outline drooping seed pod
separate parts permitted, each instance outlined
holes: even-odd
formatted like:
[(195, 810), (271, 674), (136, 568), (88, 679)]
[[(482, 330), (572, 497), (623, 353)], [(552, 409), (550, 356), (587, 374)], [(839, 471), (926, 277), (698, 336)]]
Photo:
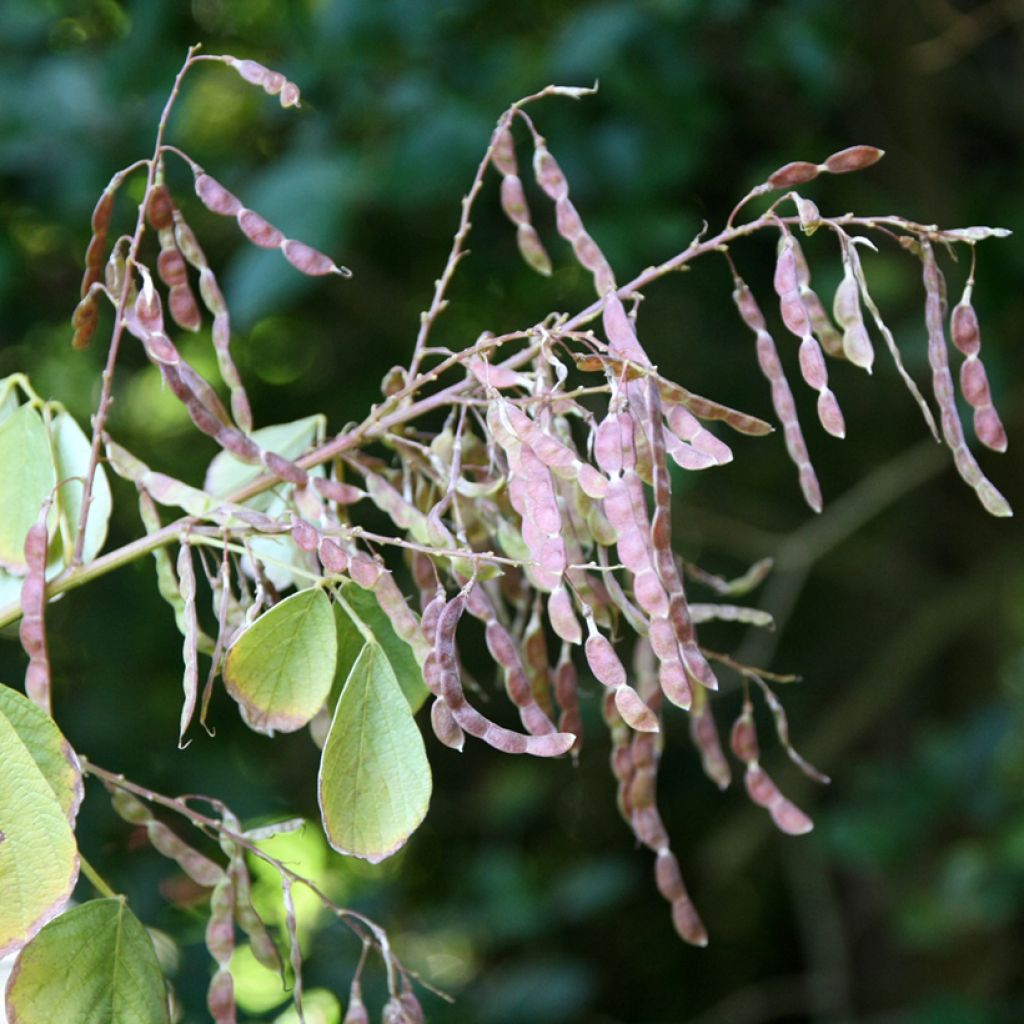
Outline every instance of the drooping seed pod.
[(880, 160), (884, 155), (884, 151), (875, 147), (867, 145), (856, 145), (842, 150), (831, 155), (824, 161), (822, 168), (830, 173), (835, 174), (849, 173), (861, 170), (871, 166)]
[(602, 297), (615, 288), (615, 279), (609, 263), (598, 245), (584, 227), (581, 217), (569, 198), (568, 182), (559, 165), (548, 149), (544, 139), (535, 135), (533, 165), (535, 179), (541, 188), (555, 204), (556, 218), (556, 227), (560, 235), (569, 242), (580, 265), (592, 274), (597, 295)]
[(300, 1021), (304, 1019), (303, 1004), (304, 987), (302, 973), (302, 957), (298, 934), (295, 905), (292, 890), (292, 879), (282, 872), (279, 876), (282, 887), (282, 899), (285, 910), (285, 923), (289, 946), (289, 959), (292, 970), (293, 984), (293, 1002)]
[(38, 518), (27, 531), (23, 547), (27, 572), (21, 588), (20, 599), (22, 618), (19, 624), (19, 638), (29, 660), (25, 676), (25, 691), (28, 698), (48, 715), (52, 714), (50, 686), (51, 682), (45, 623), (46, 591), (45, 575), (49, 540), (47, 522), (51, 502), (48, 497), (42, 504)]
[(833, 304), (833, 313), (836, 320), (843, 329), (842, 342), (842, 350), (848, 360), (855, 365), (871, 372), (874, 359), (874, 351), (863, 318), (860, 299), (860, 291), (852, 262), (848, 254), (849, 246), (844, 246), (843, 255), (844, 275), (835, 293)]
[(540, 735), (528, 735), (508, 730), (487, 719), (468, 703), (462, 690), (455, 645), (455, 633), (466, 604), (465, 594), (460, 593), (449, 601), (439, 616), (432, 659), (436, 672), (437, 687), (458, 725), (468, 734), (505, 753), (551, 757), (564, 755), (572, 746), (576, 738), (571, 734), (551, 732)]
[(198, 655), (198, 624), (196, 606), (196, 583), (191, 549), (187, 538), (183, 538), (179, 548), (177, 563), (177, 574), (184, 626), (182, 651), (184, 664), (183, 681), (183, 703), (180, 717), (179, 740), (178, 747), (183, 750), (186, 745), (185, 736), (194, 714), (198, 697), (199, 678)]
[(783, 321), (792, 334), (801, 339), (799, 354), (801, 373), (808, 385), (818, 392), (817, 408), (819, 419), (824, 429), (833, 436), (841, 438), (845, 436), (845, 424), (835, 396), (828, 386), (828, 376), (820, 345), (813, 335), (810, 318), (800, 290), (794, 239), (788, 231), (782, 233), (774, 277), (774, 287), (780, 301), (780, 310)]
[(205, 944), (218, 967), (209, 986), (207, 997), (208, 1007), (216, 1024), (234, 1024), (236, 1018), (233, 982), (229, 967), (235, 945), (234, 934), (234, 911), (235, 903), (232, 879), (227, 874), (216, 883), (211, 895), (210, 917), (205, 930)]
[(278, 96), (282, 107), (300, 107), (300, 89), (279, 72), (273, 71), (253, 60), (239, 60), (229, 55), (222, 59), (230, 66), (246, 81), (262, 88), (268, 95)]
[(570, 645), (563, 643), (559, 660), (554, 669), (554, 688), (556, 700), (561, 710), (557, 725), (560, 732), (574, 734), (576, 739), (570, 752), (576, 757), (581, 747), (583, 738), (583, 723), (580, 709), (577, 674), (572, 658)]
[(811, 286), (811, 276), (808, 263), (797, 238), (792, 237), (793, 251), (796, 262), (797, 278), (800, 294), (814, 334), (824, 351), (833, 358), (844, 358), (843, 339), (832, 322), (820, 298)]
[(980, 357), (981, 344), (978, 317), (971, 301), (973, 286), (973, 276), (966, 284), (960, 301), (952, 311), (950, 323), (950, 335), (954, 343), (966, 358), (961, 367), (959, 376), (961, 393), (972, 408), (975, 435), (986, 447), (998, 452), (1005, 452), (1007, 447), (1007, 436), (1001, 420), (992, 402), (991, 392), (986, 371)]
[(370, 1018), (366, 1007), (363, 1001), (361, 985), (358, 979), (354, 979), (351, 984), (348, 1003), (342, 1024), (369, 1024)]
[(786, 379), (774, 340), (768, 332), (764, 317), (752, 291), (737, 277), (732, 298), (745, 325), (753, 331), (757, 339), (758, 365), (771, 387), (772, 406), (781, 425), (786, 451), (796, 467), (805, 501), (816, 513), (821, 511), (821, 488), (809, 455), (797, 411), (797, 405), (790, 383)]
[(694, 690), (694, 700), (690, 712), (690, 733), (692, 742), (699, 752), (704, 773), (721, 790), (727, 789), (731, 781), (731, 773), (728, 762), (723, 753), (708, 694), (700, 687)]
[(924, 283), (926, 292), (925, 318), (928, 335), (928, 357), (932, 372), (933, 392), (941, 413), (940, 419), (943, 436), (953, 455), (954, 463), (959, 474), (975, 491), (986, 510), (996, 516), (1011, 516), (1013, 511), (1005, 498), (984, 475), (967, 445), (957, 410), (952, 376), (949, 367), (947, 345), (944, 326), (943, 291), (944, 280), (929, 242), (923, 239), (920, 244)]
[(269, 249), (279, 249), (287, 260), (299, 271), (310, 276), (333, 274), (351, 278), (351, 271), (347, 268), (336, 264), (329, 257), (308, 245), (288, 238), (277, 228), (256, 212), (247, 208), (231, 193), (202, 169), (198, 164), (192, 163), (195, 192), (207, 208), (220, 215), (234, 217), (242, 233), (257, 247)]

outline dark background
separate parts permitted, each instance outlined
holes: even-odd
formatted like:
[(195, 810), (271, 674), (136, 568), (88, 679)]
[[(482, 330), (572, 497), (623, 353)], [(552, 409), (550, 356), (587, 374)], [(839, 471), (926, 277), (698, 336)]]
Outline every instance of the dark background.
[[(714, 230), (743, 192), (778, 165), (867, 141), (888, 151), (870, 172), (807, 187), (824, 212), (900, 213), (929, 224), (1003, 224), (1019, 234), (981, 246), (977, 290), (986, 364), (1012, 440), (1007, 456), (981, 455), (982, 465), (1018, 508), (1024, 503), (1020, 456), (1022, 359), (1024, 3), (929, 0), (656, 0), (596, 3), (380, 0), (5, 1), (0, 18), (0, 376), (24, 369), (42, 394), (63, 400), (84, 424), (96, 398), (103, 345), (76, 354), (67, 345), (92, 204), (112, 172), (151, 151), (157, 115), (189, 43), (264, 61), (302, 86), (303, 109), (289, 112), (217, 65), (198, 68), (185, 87), (168, 137), (289, 234), (325, 248), (356, 272), (352, 281), (308, 281), (190, 202), (187, 178), (173, 164), (172, 179), (224, 285), (235, 317), (235, 349), (262, 425), (323, 410), (334, 430), (364, 414), (387, 367), (405, 360), (494, 119), (509, 102), (550, 82), (601, 85), (594, 99), (548, 101), (533, 113), (568, 175), (576, 204), (623, 279), (684, 247), (706, 218)], [(385, 923), (409, 964), (458, 997), (453, 1007), (424, 995), (430, 1020), (480, 1022), (1007, 1024), (1024, 1019), (1024, 651), (1024, 572), (1017, 521), (989, 519), (925, 434), (919, 415), (883, 356), (873, 379), (833, 362), (832, 379), (849, 423), (844, 444), (822, 436), (784, 331), (778, 327), (828, 507), (818, 520), (804, 508), (780, 438), (738, 441), (733, 466), (686, 479), (676, 520), (680, 550), (724, 574), (773, 554), (780, 568), (758, 596), (785, 627), (767, 639), (709, 629), (707, 642), (805, 678), (785, 691), (796, 745), (836, 780), (828, 790), (810, 789), (773, 749), (766, 764), (818, 820), (810, 837), (781, 838), (735, 787), (722, 796), (701, 776), (681, 716), (670, 716), (660, 799), (688, 880), (712, 936), (706, 951), (681, 945), (651, 879), (651, 858), (618, 822), (595, 699), (586, 706), (590, 735), (579, 767), (507, 758), (473, 744), (461, 758), (429, 741), (437, 785), (429, 819), (401, 856), (377, 869), (325, 857), (317, 875), (344, 900)], [(315, 819), (315, 751), (304, 735), (267, 740), (242, 730), (229, 700), (214, 701), (219, 735), (176, 750), (181, 647), (147, 559), (68, 596), (49, 613), (57, 718), (77, 748), (102, 765), (166, 792), (205, 791), (227, 799), (243, 815), (302, 813)], [(725, 264), (706, 260), (649, 290), (640, 326), (653, 359), (684, 385), (765, 417), (772, 413), (747, 332), (732, 311)], [(535, 203), (557, 270), (547, 282), (521, 266), (491, 177), (438, 340), (453, 346), (589, 303), (589, 286)], [(191, 1020), (200, 1021), (208, 969), (192, 895), (91, 789), (81, 818), (83, 850), (144, 918), (183, 943), (176, 984)], [(118, 376), (112, 432), (152, 465), (196, 482), (212, 453), (130, 345)], [(918, 380), (927, 381), (918, 264), (891, 247), (864, 259), (873, 289)], [(309, 933), (308, 984), (344, 992), (359, 948), (345, 931), (303, 908)], [(735, 249), (740, 266), (769, 306), (771, 243), (757, 239)], [(822, 295), (830, 296), (840, 268), (829, 238), (805, 243)], [(119, 486), (110, 547), (140, 532), (131, 492)], [(17, 642), (2, 643), (0, 670), (15, 685), (24, 668)], [(182, 343), (200, 370), (214, 370), (206, 335)], [(720, 697), (723, 723), (736, 711), (735, 689)], [(319, 855), (314, 827), (303, 841), (308, 865)], [(955, 296), (965, 268), (947, 267)]]

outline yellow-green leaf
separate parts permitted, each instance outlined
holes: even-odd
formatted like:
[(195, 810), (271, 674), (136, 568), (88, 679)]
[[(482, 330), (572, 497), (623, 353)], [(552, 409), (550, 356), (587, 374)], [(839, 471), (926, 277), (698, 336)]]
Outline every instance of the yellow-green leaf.
[(76, 755), (52, 718), (21, 693), (9, 687), (0, 685), (0, 715), (5, 716), (38, 767), (68, 819), (69, 824), (73, 826), (83, 795), (81, 769)]
[(239, 704), (244, 720), (254, 730), (270, 734), (275, 730), (294, 731), (308, 723), (323, 705), (329, 694), (335, 671), (337, 652), (336, 628), (330, 602), (321, 588), (310, 588), (288, 597), (265, 612), (234, 641), (227, 654), (223, 674), (227, 690)]
[(0, 566), (21, 575), (27, 572), (23, 549), (26, 533), (39, 517), (42, 502), (50, 495), (56, 481), (49, 440), (42, 418), (33, 406), (27, 404), (21, 406), (0, 423), (0, 536)]
[(7, 987), (6, 1010), (12, 1024), (167, 1024), (169, 1018), (165, 985), (153, 945), (144, 927), (130, 911), (123, 897), (91, 901), (72, 909), (47, 925), (20, 954)]
[(41, 929), (61, 908), (71, 894), (78, 876), (79, 863), (76, 844), (68, 819), (68, 813), (58, 800), (53, 788), (15, 726), (5, 713), (0, 710), (0, 957), (19, 948)]
[(337, 850), (376, 863), (398, 851), (425, 817), (431, 796), (431, 774), (420, 732), (388, 658), (378, 643), (367, 643), (354, 663), (337, 704), (322, 755), (318, 784), (318, 795), (325, 832), (331, 845)]

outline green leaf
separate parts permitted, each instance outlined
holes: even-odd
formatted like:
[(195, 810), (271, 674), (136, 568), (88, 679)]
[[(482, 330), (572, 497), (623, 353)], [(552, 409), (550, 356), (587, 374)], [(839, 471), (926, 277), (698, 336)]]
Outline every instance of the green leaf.
[[(53, 787), (12, 721), (4, 711), (0, 710), (0, 895), (0, 957), (19, 948), (41, 929), (60, 909), (70, 896), (78, 876), (79, 864), (76, 844), (68, 819), (69, 811), (58, 801)], [(36, 733), (31, 720), (18, 719), (31, 737)]]
[[(345, 602), (379, 643), (413, 712), (419, 710), (428, 694), (421, 668), (408, 644), (397, 635), (388, 616), (381, 607), (373, 593), (350, 581), (342, 585), (341, 593)], [(339, 692), (362, 648), (365, 639), (343, 608), (336, 603), (335, 610), (338, 640), (338, 660), (335, 679), (335, 691)]]
[(0, 423), (0, 566), (23, 576), (27, 571), (23, 548), (26, 534), (39, 517), (41, 505), (50, 494), (56, 481), (49, 440), (42, 418), (32, 405), (21, 406)]
[(288, 597), (264, 613), (235, 640), (228, 651), (223, 672), (226, 689), (239, 704), (244, 720), (254, 730), (270, 734), (275, 730), (291, 732), (307, 724), (323, 705), (329, 694), (335, 671), (337, 652), (336, 630), (329, 600), (321, 588), (311, 588)]
[[(50, 429), (58, 481), (72, 481), (63, 485), (56, 494), (60, 513), (60, 527), (67, 551), (73, 550), (81, 514), (81, 502), (91, 454), (91, 443), (76, 421), (65, 411), (60, 411), (51, 420)], [(103, 467), (98, 465), (93, 483), (92, 496), (83, 549), (83, 561), (88, 562), (95, 558), (101, 549), (106, 538), (112, 503), (110, 487)]]
[(367, 643), (353, 665), (339, 699), (322, 755), (318, 784), (318, 794), (324, 828), (329, 842), (336, 850), (377, 863), (399, 850), (425, 817), (431, 794), (431, 772), (420, 733), (388, 658), (379, 643)]
[[(253, 441), (263, 449), (293, 460), (308, 451), (322, 434), (326, 419), (319, 414), (288, 423), (272, 425), (255, 430), (250, 435)], [(203, 489), (214, 495), (224, 497), (253, 481), (265, 472), (262, 466), (241, 462), (225, 450), (215, 456), (208, 468)], [(271, 498), (272, 494), (268, 492), (246, 503), (261, 510)]]
[(165, 985), (153, 945), (144, 927), (130, 911), (123, 897), (91, 901), (72, 909), (47, 925), (21, 953), (7, 986), (6, 1011), (12, 1024), (158, 1024), (167, 1024), (169, 1018)]
[(73, 827), (83, 796), (81, 769), (76, 754), (58, 728), (54, 720), (20, 692), (0, 684), (0, 716), (4, 716), (28, 751)]

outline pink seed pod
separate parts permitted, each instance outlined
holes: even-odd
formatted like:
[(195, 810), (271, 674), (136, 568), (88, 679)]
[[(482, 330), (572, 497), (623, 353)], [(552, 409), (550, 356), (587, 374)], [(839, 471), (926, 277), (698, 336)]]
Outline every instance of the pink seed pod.
[(491, 142), (491, 159), (497, 171), (504, 176), (516, 175), (518, 170), (515, 154), (515, 143), (511, 132), (507, 126), (499, 126), (494, 132)]
[(573, 611), (571, 600), (567, 591), (564, 586), (557, 586), (548, 599), (548, 618), (553, 630), (564, 641), (570, 644), (580, 644), (582, 640), (582, 632), (578, 621)]
[(351, 276), (351, 272), (346, 268), (336, 265), (330, 258), (304, 243), (293, 240), (286, 240), (280, 247), (286, 259), (299, 271), (310, 276), (320, 276), (328, 274), (335, 274), (346, 277)]
[(451, 711), (442, 698), (438, 697), (432, 703), (430, 712), (431, 726), (434, 733), (438, 740), (446, 746), (461, 753), (464, 747), (465, 737), (463, 731), (454, 718)]
[(195, 167), (194, 186), (196, 194), (206, 208), (213, 212), (225, 217), (236, 217), (243, 208), (241, 202), (228, 190), (208, 174)]
[(349, 564), (348, 556), (338, 544), (329, 538), (324, 537), (320, 539), (317, 549), (319, 559), (325, 571), (330, 574), (335, 575), (343, 574), (348, 570)]
[(557, 725), (560, 732), (574, 734), (577, 738), (571, 749), (572, 755), (577, 755), (582, 744), (583, 732), (583, 724), (580, 710), (577, 673), (567, 646), (563, 645), (562, 653), (554, 672), (554, 685), (555, 697), (561, 710)]
[(795, 835), (805, 834), (813, 829), (813, 822), (803, 811), (782, 795), (775, 783), (756, 761), (748, 764), (744, 779), (745, 787), (752, 801), (768, 810), (776, 826), (786, 834)]
[(240, 208), (236, 218), (240, 228), (249, 240), (258, 247), (271, 249), (280, 247), (285, 240), (281, 232), (258, 214), (251, 210)]
[(566, 196), (556, 201), (556, 227), (559, 234), (573, 244), (586, 233), (581, 217), (570, 199)]
[(221, 966), (211, 980), (207, 993), (207, 1005), (212, 1018), (215, 1024), (233, 1024), (236, 1020), (234, 991), (232, 974), (226, 966)]
[(171, 288), (168, 295), (168, 307), (171, 317), (182, 329), (194, 332), (200, 329), (202, 322), (202, 318), (194, 296), (188, 284), (181, 284)]
[(292, 523), (291, 530), (291, 537), (300, 549), (307, 552), (312, 552), (317, 550), (320, 543), (320, 536), (317, 530), (302, 518), (295, 517)]
[(928, 335), (928, 356), (932, 374), (933, 392), (941, 412), (941, 423), (943, 438), (953, 454), (954, 464), (961, 477), (973, 488), (984, 507), (993, 515), (1003, 517), (1012, 515), (1012, 510), (1005, 498), (984, 475), (967, 445), (957, 411), (952, 376), (950, 372), (944, 322), (944, 278), (939, 268), (930, 242), (922, 240), (919, 247), (926, 295), (925, 318)]
[(496, 389), (502, 389), (514, 387), (528, 387), (528, 381), (522, 374), (504, 367), (493, 365), (478, 356), (469, 360), (468, 369), (478, 381), (486, 387), (492, 387)]
[(250, 60), (239, 60), (229, 56), (225, 61), (247, 82), (261, 87), (268, 95), (279, 96), (281, 105), (286, 108), (300, 105), (300, 92), (297, 86), (288, 80), (280, 72), (272, 71), (256, 61)]
[[(843, 340), (828, 314), (821, 300), (812, 287), (810, 269), (798, 239), (792, 235), (793, 252), (796, 259), (797, 275), (799, 290), (813, 333), (827, 354), (834, 358), (843, 358)], [(802, 204), (809, 202), (798, 198), (798, 206), (803, 226), (805, 213)]]
[(966, 357), (960, 369), (960, 389), (965, 399), (973, 408), (973, 420), (975, 435), (986, 447), (998, 452), (1004, 452), (1007, 447), (1007, 435), (997, 411), (994, 407), (986, 371), (980, 357), (981, 341), (978, 317), (971, 303), (972, 283), (969, 279), (959, 304), (953, 310), (950, 323), (950, 333), (955, 345)]
[(535, 146), (533, 161), (534, 174), (539, 187), (554, 201), (568, 197), (568, 183), (560, 167), (541, 139)]
[(689, 944), (701, 947), (707, 946), (708, 940), (707, 932), (684, 886), (677, 859), (668, 848), (658, 851), (655, 866), (656, 885), (663, 897), (671, 903), (673, 924), (680, 937)]
[(770, 175), (767, 180), (767, 184), (774, 189), (785, 189), (794, 187), (810, 181), (817, 177), (819, 173), (819, 166), (805, 161), (795, 161), (784, 165)]
[(153, 228), (158, 231), (173, 227), (173, 213), (175, 205), (168, 189), (162, 185), (157, 185), (151, 190), (146, 207), (146, 219)]
[(516, 225), (531, 223), (527, 201), (521, 180), (516, 174), (509, 174), (502, 178), (501, 187), (501, 206), (509, 220)]
[(607, 296), (602, 314), (602, 321), (605, 333), (609, 340), (609, 350), (612, 355), (635, 362), (643, 366), (649, 366), (650, 362), (638, 339), (633, 325), (626, 313), (622, 303), (617, 294), (613, 292)]
[(314, 477), (312, 481), (315, 488), (324, 498), (340, 505), (351, 505), (361, 500), (367, 495), (361, 489), (350, 484), (326, 478)]
[(745, 705), (741, 714), (735, 721), (732, 728), (730, 739), (730, 745), (733, 753), (743, 764), (749, 764), (758, 760), (760, 755), (758, 742), (752, 712), (750, 705)]
[(880, 160), (884, 155), (884, 151), (875, 147), (866, 145), (857, 145), (842, 150), (829, 156), (822, 167), (830, 173), (837, 174), (847, 173), (861, 170), (871, 166)]
[(361, 985), (358, 979), (354, 979), (351, 984), (348, 1004), (342, 1024), (369, 1024), (370, 1020), (368, 1012), (361, 995)]
[(517, 225), (516, 240), (520, 253), (527, 265), (540, 274), (547, 277), (551, 276), (552, 270), (551, 261), (535, 229), (529, 223), (521, 223)]
[(366, 555), (357, 552), (349, 556), (349, 573), (351, 577), (357, 584), (365, 589), (373, 589), (384, 570), (380, 563)]
[(27, 572), (20, 594), (22, 617), (19, 627), (19, 639), (29, 659), (25, 677), (25, 691), (28, 698), (48, 715), (52, 714), (50, 686), (51, 681), (45, 629), (46, 587), (45, 576), (48, 546), (48, 535), (46, 523), (51, 504), (49, 498), (42, 503), (38, 518), (27, 531), (23, 548)]
[(844, 260), (846, 265), (843, 278), (836, 290), (833, 305), (833, 312), (837, 321), (843, 329), (842, 344), (843, 353), (850, 362), (870, 372), (874, 362), (874, 351), (864, 323), (860, 300), (860, 289), (851, 266)]
[(690, 719), (690, 733), (692, 742), (699, 752), (704, 773), (720, 790), (725, 790), (731, 782), (731, 770), (723, 752), (709, 697), (702, 688), (698, 687), (694, 690), (694, 696)]

